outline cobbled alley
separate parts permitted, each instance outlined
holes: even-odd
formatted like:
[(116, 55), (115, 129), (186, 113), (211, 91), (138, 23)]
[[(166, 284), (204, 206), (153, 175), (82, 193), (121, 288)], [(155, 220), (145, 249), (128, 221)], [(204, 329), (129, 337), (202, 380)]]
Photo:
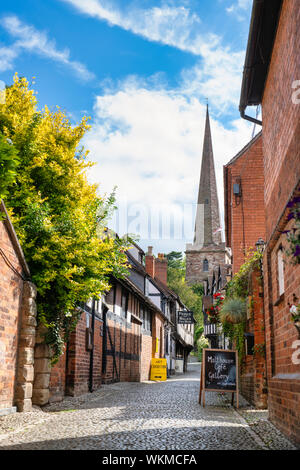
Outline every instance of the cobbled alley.
[(267, 411), (259, 411), (252, 408), (241, 398), (241, 405), (238, 411), (230, 405), (231, 394), (206, 393), (206, 408), (198, 405), (200, 368), (200, 363), (188, 364), (188, 373), (174, 376), (165, 382), (119, 383), (104, 386), (94, 393), (74, 398), (67, 398), (62, 402), (49, 405), (42, 409), (35, 407), (33, 412), (0, 417), (0, 449), (79, 450), (211, 450), (215, 449), (230, 450), (294, 449), (294, 445), (283, 436), (267, 419)]

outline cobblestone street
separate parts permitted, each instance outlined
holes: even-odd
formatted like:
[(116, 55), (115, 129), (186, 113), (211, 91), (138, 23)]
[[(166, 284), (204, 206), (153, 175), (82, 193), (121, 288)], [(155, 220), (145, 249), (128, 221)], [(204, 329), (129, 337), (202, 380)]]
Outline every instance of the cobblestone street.
[(188, 373), (175, 376), (163, 383), (144, 382), (140, 383), (120, 383), (104, 386), (96, 392), (75, 398), (67, 398), (62, 402), (49, 405), (42, 410), (36, 407), (32, 413), (21, 413), (0, 417), (0, 449), (45, 449), (146, 450), (186, 450), (227, 449), (250, 450), (273, 449), (296, 449), (267, 419), (267, 411), (254, 411), (241, 398), (241, 408), (238, 412), (230, 406), (231, 394), (206, 393), (206, 408), (198, 405), (200, 366), (199, 362), (188, 366)]

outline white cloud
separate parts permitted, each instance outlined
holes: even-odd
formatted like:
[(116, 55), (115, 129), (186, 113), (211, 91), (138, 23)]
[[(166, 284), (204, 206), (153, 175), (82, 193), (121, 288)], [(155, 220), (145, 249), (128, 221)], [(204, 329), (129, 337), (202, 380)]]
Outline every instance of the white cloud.
[(7, 47), (0, 47), (0, 72), (5, 72), (3, 71), (9, 70), (13, 68), (13, 63), (15, 59), (18, 55), (18, 53), (16, 49), (12, 47), (11, 48)]
[[(133, 213), (140, 211), (140, 219), (149, 216), (151, 207), (155, 206), (155, 210), (151, 212), (152, 216), (161, 211), (165, 221), (173, 209), (177, 215), (177, 223), (182, 223), (183, 204), (187, 205), (187, 224), (189, 241), (191, 241), (193, 226), (192, 213), (189, 208), (196, 203), (199, 181), (205, 119), (205, 106), (195, 97), (191, 98), (173, 91), (147, 89), (131, 81), (124, 84), (123, 88), (103, 96), (98, 96), (95, 105), (95, 118), (92, 129), (85, 138), (85, 145), (90, 151), (90, 159), (99, 163), (90, 172), (89, 180), (100, 183), (100, 192), (110, 192), (114, 185), (118, 186), (117, 197), (119, 205), (123, 208), (126, 203)], [(211, 124), (220, 207), (223, 214), (223, 166), (251, 139), (251, 126), (245, 121), (239, 120), (232, 122), (232, 129), (227, 129), (215, 119), (211, 118)], [(160, 239), (153, 242), (158, 249), (177, 248), (183, 250), (186, 240), (164, 241)], [(133, 222), (128, 230), (135, 233), (140, 228)], [(147, 238), (144, 230), (141, 234), (143, 238)]]
[(204, 97), (208, 98), (210, 103), (223, 114), (233, 107), (237, 110), (237, 106), (240, 94), (242, 74), (242, 67), (244, 56), (244, 52), (233, 52), (226, 48), (220, 48), (216, 50), (212, 50), (208, 47), (203, 52), (204, 61), (200, 63), (197, 63), (194, 67), (183, 71), (182, 76), (183, 81), (181, 86), (184, 93), (191, 96)]
[(238, 20), (238, 21), (242, 21), (246, 20), (246, 18), (245, 14), (250, 11), (251, 6), (253, 2), (251, 1), (253, 0), (237, 0), (235, 4), (234, 2), (230, 7), (226, 8), (226, 11), (230, 14), (231, 14), (235, 15)]
[[(205, 44), (205, 39), (199, 32), (199, 27), (201, 20), (198, 15), (192, 12), (187, 8), (183, 6), (173, 7), (167, 5), (145, 9), (129, 7), (127, 10), (123, 11), (116, 6), (112, 7), (112, 2), (108, 2), (104, 0), (65, 0), (61, 0), (70, 4), (83, 13), (89, 16), (94, 17), (107, 22), (113, 26), (118, 26), (126, 30), (152, 41), (160, 42), (167, 45), (171, 46), (199, 55), (201, 47)], [(209, 39), (211, 43), (218, 39), (210, 35)]]
[(184, 93), (192, 96), (207, 97), (214, 106), (225, 112), (231, 106), (237, 106), (240, 89), (244, 51), (235, 52), (221, 45), (221, 38), (212, 33), (208, 34), (201, 31), (201, 19), (187, 7), (166, 5), (145, 9), (129, 7), (122, 10), (115, 4), (106, 0), (61, 0), (72, 5), (82, 13), (117, 26), (143, 37), (148, 40), (162, 43), (193, 54), (200, 59), (193, 68), (182, 72)]
[(55, 41), (49, 39), (46, 33), (37, 30), (33, 27), (22, 22), (15, 16), (7, 16), (2, 19), (1, 26), (13, 37), (17, 40), (9, 48), (7, 47), (0, 49), (0, 71), (11, 69), (15, 60), (23, 50), (26, 50), (45, 57), (49, 58), (54, 61), (63, 64), (72, 69), (82, 80), (90, 80), (94, 78), (94, 75), (81, 63), (70, 59), (70, 53), (68, 49), (60, 50), (56, 47)]

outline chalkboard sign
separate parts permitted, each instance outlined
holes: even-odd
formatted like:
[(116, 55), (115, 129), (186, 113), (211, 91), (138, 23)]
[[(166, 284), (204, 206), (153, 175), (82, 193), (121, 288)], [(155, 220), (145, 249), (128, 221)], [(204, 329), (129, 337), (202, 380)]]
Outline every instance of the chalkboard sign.
[[(201, 403), (202, 391), (203, 393), (203, 407), (205, 404), (205, 391), (225, 391), (235, 393), (237, 393), (237, 408), (238, 406), (238, 358), (237, 351), (217, 349), (203, 349), (200, 388), (199, 403)], [(232, 404), (233, 402), (233, 396), (232, 398)]]

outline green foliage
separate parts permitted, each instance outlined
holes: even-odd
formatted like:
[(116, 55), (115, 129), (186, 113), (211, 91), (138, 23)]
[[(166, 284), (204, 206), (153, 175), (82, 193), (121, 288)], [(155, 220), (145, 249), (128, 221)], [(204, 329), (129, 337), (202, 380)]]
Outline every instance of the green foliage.
[(20, 162), (15, 168), (14, 183), (5, 197), (5, 202), (29, 265), (32, 278), (37, 287), (38, 320), (49, 329), (45, 339), (52, 347), (54, 360), (58, 358), (63, 349), (63, 345), (70, 331), (75, 327), (78, 317), (76, 307), (80, 301), (86, 301), (92, 297), (99, 298), (109, 287), (109, 277), (112, 274), (120, 278), (127, 273), (127, 259), (124, 252), (130, 242), (105, 235), (103, 228), (115, 204), (115, 193), (106, 200), (98, 195), (96, 186), (87, 182), (87, 169), (93, 165), (87, 159), (88, 152), (78, 145), (89, 127), (86, 117), (76, 126), (72, 126), (66, 116), (58, 109), (54, 112), (50, 112), (47, 107), (42, 111), (37, 111), (37, 103), (35, 95), (24, 78), (19, 79), (16, 74), (13, 86), (6, 88), (6, 102), (0, 106), (0, 128), (5, 139), (12, 140)]
[(226, 291), (226, 297), (247, 297), (249, 294), (249, 277), (253, 269), (258, 268), (260, 264), (260, 260), (262, 259), (262, 253), (253, 249), (248, 252), (245, 263), (241, 266), (239, 270), (228, 284)]
[(195, 336), (195, 342), (198, 343), (198, 341), (200, 338), (204, 330), (204, 326), (202, 325), (196, 324), (195, 329), (194, 338)]
[(221, 306), (219, 314), (219, 318), (222, 323), (225, 321), (230, 323), (230, 322), (235, 324), (240, 323), (246, 320), (246, 300), (239, 298), (226, 298)]
[(291, 257), (290, 260), (292, 264), (300, 264), (300, 186), (298, 189), (298, 195), (291, 199), (287, 205), (290, 210), (287, 219), (294, 221), (293, 227), (289, 230), (282, 232), (287, 234), (287, 239), (289, 244), (289, 248), (287, 251), (286, 249), (287, 255)]
[(265, 357), (265, 343), (262, 343), (254, 345), (253, 350), (255, 355), (259, 355), (263, 357)]
[(198, 356), (200, 363), (202, 359), (202, 355), (203, 349), (209, 347), (209, 342), (207, 338), (202, 335), (198, 340), (197, 343)]
[(300, 322), (300, 304), (296, 305), (298, 306), (294, 305), (290, 306), (291, 320), (293, 323), (297, 323)]
[(184, 275), (185, 266), (185, 262), (183, 258), (182, 252), (177, 252), (173, 251), (165, 255), (168, 261), (168, 269), (172, 269), (181, 270), (183, 273)]
[(230, 323), (228, 322), (224, 322), (222, 326), (224, 334), (229, 340), (232, 345), (234, 343), (236, 349), (237, 349), (240, 362), (241, 362), (243, 357), (244, 357), (245, 351), (245, 340), (244, 335), (246, 326), (246, 322), (242, 322), (237, 324)]
[(0, 131), (0, 199), (3, 199), (7, 195), (10, 188), (15, 181), (16, 175), (16, 171), (19, 161), (16, 149), (11, 141), (9, 141)]
[[(228, 284), (226, 291), (226, 297), (222, 309), (223, 313), (219, 314), (222, 320), (223, 332), (235, 346), (238, 351), (240, 362), (245, 355), (244, 334), (246, 330), (246, 321), (247, 299), (250, 294), (250, 284), (249, 280), (252, 271), (260, 267), (260, 263), (262, 258), (262, 253), (253, 249), (248, 252), (245, 263), (241, 267), (239, 271), (235, 274), (233, 278)], [(231, 323), (227, 321), (227, 315), (231, 310), (236, 312), (236, 320), (240, 319), (238, 323)], [(233, 307), (236, 302), (236, 308), (234, 311)]]

